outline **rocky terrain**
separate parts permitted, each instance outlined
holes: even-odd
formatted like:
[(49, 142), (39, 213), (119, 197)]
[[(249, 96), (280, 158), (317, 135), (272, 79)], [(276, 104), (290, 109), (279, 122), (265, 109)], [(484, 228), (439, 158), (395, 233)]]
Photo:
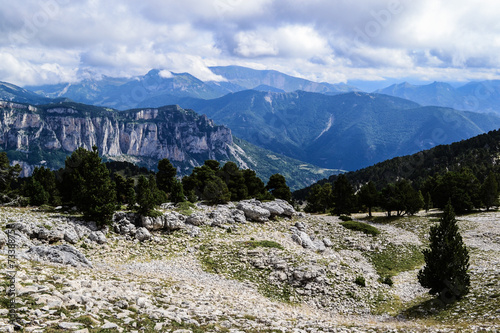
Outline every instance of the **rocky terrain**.
[(14, 325), (9, 320), (9, 300), (6, 293), (12, 289), (9, 278), (8, 244), (15, 244), (17, 270), (15, 280), (17, 324), (27, 332), (190, 332), (454, 332), (497, 331), (500, 327), (500, 229), (498, 212), (485, 212), (459, 217), (459, 225), (471, 256), (471, 291), (463, 300), (446, 305), (430, 297), (417, 281), (416, 274), (424, 262), (420, 250), (426, 245), (429, 226), (437, 221), (436, 212), (395, 219), (379, 217), (370, 223), (380, 230), (380, 235), (373, 236), (344, 228), (337, 217), (298, 213), (284, 201), (262, 202), (251, 200), (238, 203), (215, 206), (175, 206), (167, 204), (162, 207), (163, 216), (147, 218), (128, 212), (117, 212), (112, 225), (101, 229), (62, 209), (49, 211), (33, 208), (16, 208), (0, 207), (2, 293), (0, 309), (0, 331), (14, 331)]

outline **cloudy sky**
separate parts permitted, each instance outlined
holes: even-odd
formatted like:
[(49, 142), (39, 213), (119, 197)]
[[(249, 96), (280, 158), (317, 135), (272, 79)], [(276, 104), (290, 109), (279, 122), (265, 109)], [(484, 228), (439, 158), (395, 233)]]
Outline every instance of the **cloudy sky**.
[(22, 85), (67, 82), (100, 75), (123, 76), (143, 75), (154, 67), (175, 72), (189, 72), (203, 80), (221, 80), (207, 68), (216, 65), (240, 65), (258, 69), (273, 69), (304, 78), (332, 83), (361, 81), (391, 82), (395, 80), (421, 82), (438, 80), (451, 82), (500, 78), (500, 1), (493, 0), (278, 0), (75, 0), (0, 0), (0, 80)]

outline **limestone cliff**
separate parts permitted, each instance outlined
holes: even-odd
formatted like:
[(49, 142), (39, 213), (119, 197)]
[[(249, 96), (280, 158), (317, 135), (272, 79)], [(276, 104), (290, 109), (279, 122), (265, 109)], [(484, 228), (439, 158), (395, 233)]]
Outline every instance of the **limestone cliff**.
[(228, 159), (233, 141), (230, 129), (223, 126), (218, 126), (205, 116), (200, 116), (189, 110), (184, 110), (177, 106), (169, 106), (151, 109), (140, 109), (121, 112), (72, 103), (52, 104), (45, 106), (33, 106), (0, 101), (0, 147), (6, 151), (15, 151), (26, 154), (31, 163), (38, 164), (44, 162), (29, 156), (34, 154), (43, 158), (50, 152), (58, 151), (69, 154), (80, 146), (90, 150), (95, 144), (102, 155), (111, 159), (123, 159), (127, 158), (138, 161), (150, 160), (155, 161), (166, 157), (176, 164), (190, 166), (201, 165), (205, 159)]

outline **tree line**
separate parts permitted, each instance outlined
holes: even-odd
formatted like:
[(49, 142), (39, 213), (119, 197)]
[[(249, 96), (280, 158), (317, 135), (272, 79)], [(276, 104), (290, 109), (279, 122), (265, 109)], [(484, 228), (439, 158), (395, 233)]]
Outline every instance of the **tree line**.
[(181, 203), (185, 201), (196, 202), (202, 200), (210, 204), (217, 204), (253, 198), (264, 200), (272, 200), (276, 198), (291, 201), (291, 193), (284, 176), (277, 174), (272, 175), (266, 185), (251, 169), (240, 169), (235, 163), (230, 161), (221, 166), (218, 161), (208, 160), (201, 166), (193, 168), (191, 174), (180, 179), (175, 168), (168, 159), (163, 159), (158, 162), (157, 173), (125, 162), (112, 162), (108, 164), (103, 162), (95, 145), (91, 151), (79, 148), (66, 158), (64, 168), (54, 171), (44, 167), (36, 167), (31, 176), (23, 179), (18, 178), (21, 171), (20, 165), (10, 166), (6, 152), (0, 153), (0, 202), (39, 206), (44, 205), (58, 206), (63, 205), (76, 207), (86, 219), (102, 224), (109, 222), (114, 212), (124, 205), (144, 215), (154, 215), (156, 207), (165, 202)]
[(351, 183), (346, 175), (339, 175), (333, 183), (316, 184), (311, 187), (307, 196), (305, 211), (322, 213), (331, 212), (338, 215), (367, 210), (370, 217), (373, 209), (377, 207), (387, 212), (388, 217), (394, 214), (398, 216), (405, 215), (413, 215), (422, 209), (428, 210), (432, 208), (444, 208), (449, 201), (455, 212), (462, 214), (476, 209), (483, 208), (487, 210), (499, 205), (498, 197), (499, 177), (495, 172), (491, 171), (481, 183), (471, 169), (466, 167), (458, 171), (451, 171), (433, 176), (429, 176), (422, 182), (418, 184), (407, 179), (401, 179), (393, 183), (386, 184), (383, 188), (379, 189), (374, 181), (369, 181), (357, 188)]

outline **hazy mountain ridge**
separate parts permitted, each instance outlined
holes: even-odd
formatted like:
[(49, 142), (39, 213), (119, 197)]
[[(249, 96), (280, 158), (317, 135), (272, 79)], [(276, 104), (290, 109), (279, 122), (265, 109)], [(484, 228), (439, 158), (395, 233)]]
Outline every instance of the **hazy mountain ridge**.
[[(221, 97), (229, 93), (255, 88), (259, 89), (291, 92), (297, 90), (301, 90), (331, 94), (342, 93), (359, 89), (343, 84), (319, 83), (291, 76), (273, 70), (255, 70), (248, 68), (236, 66), (228, 66), (224, 67), (211, 67), (212, 72), (223, 77), (223, 81), (203, 81), (188, 73), (175, 73), (158, 69), (152, 69), (146, 75), (130, 78), (114, 78), (105, 76), (95, 79), (87, 79), (74, 83), (64, 83), (52, 85), (32, 86), (26, 87), (43, 96), (51, 98), (60, 97), (66, 97), (78, 102), (110, 107), (122, 110), (145, 106), (150, 107), (154, 105), (160, 106), (174, 104), (176, 98), (191, 97), (195, 98), (210, 99)], [(152, 104), (148, 102), (152, 101), (156, 102)]]
[(478, 82), (470, 82), (456, 88), (447, 83), (441, 82), (436, 82), (426, 85), (413, 85), (406, 82), (389, 86), (385, 88), (376, 90), (375, 93), (380, 93), (411, 100), (423, 105), (449, 107), (460, 110), (464, 110), (480, 112), (491, 112), (500, 113), (500, 80), (486, 80)]
[(34, 104), (49, 103), (50, 99), (39, 95), (31, 91), (17, 86), (9, 83), (0, 81), (0, 100), (16, 102), (21, 103), (30, 103)]
[(291, 157), (324, 167), (348, 170), (354, 170), (374, 164), (393, 157), (410, 154), (442, 144), (459, 141), (500, 127), (500, 117), (493, 115), (459, 111), (448, 108), (427, 106), (423, 107), (414, 102), (381, 94), (371, 94), (356, 92), (336, 95), (332, 96), (308, 92), (278, 93), (253, 91), (249, 90), (227, 95), (217, 99), (209, 100), (186, 98), (177, 100), (178, 104), (209, 116), (217, 123), (227, 125), (235, 135), (257, 145)]
[(273, 70), (259, 70), (238, 66), (215, 66), (208, 68), (214, 73), (223, 77), (232, 83), (248, 89), (255, 89), (260, 86), (266, 86), (281, 90), (284, 92), (291, 92), (299, 90), (313, 92), (331, 94), (336, 94), (360, 90), (358, 88), (341, 83), (337, 84), (332, 84), (324, 82), (316, 82), (292, 76)]

